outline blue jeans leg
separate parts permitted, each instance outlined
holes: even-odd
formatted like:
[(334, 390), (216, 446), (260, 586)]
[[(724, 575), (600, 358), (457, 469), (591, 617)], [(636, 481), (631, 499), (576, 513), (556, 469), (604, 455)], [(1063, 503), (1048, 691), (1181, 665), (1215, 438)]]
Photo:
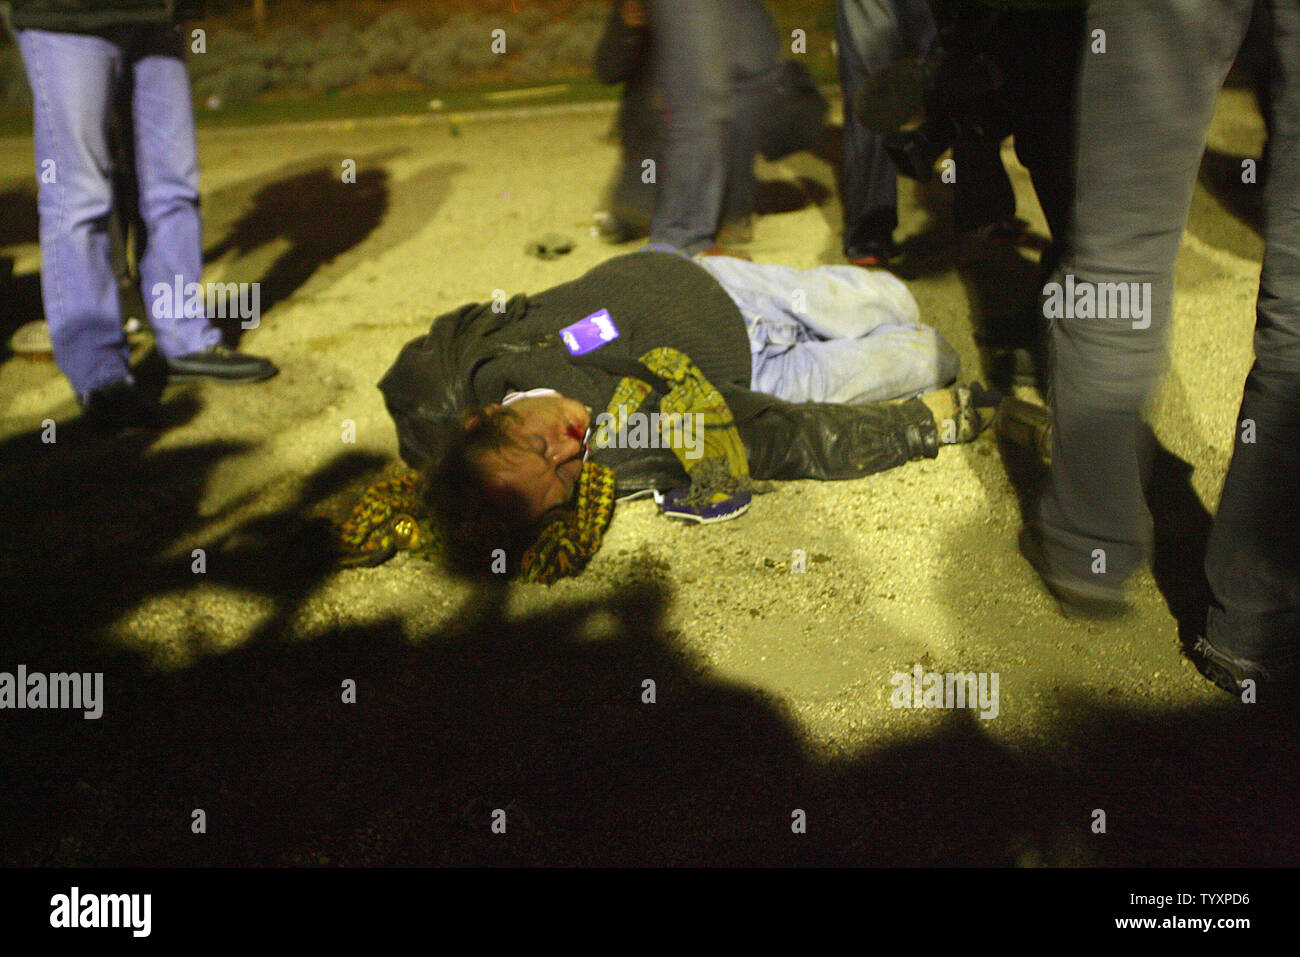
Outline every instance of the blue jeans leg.
[(129, 378), (129, 352), (122, 328), (117, 289), (112, 266), (108, 224), (112, 201), (108, 120), (113, 88), (124, 66), (121, 49), (100, 37), (23, 29), (17, 37), (32, 92), (40, 241), (42, 254), (41, 282), (44, 308), (56, 362), (80, 397), (113, 382)]
[(200, 350), (219, 341), (219, 333), (198, 310), (189, 316), (173, 316), (172, 294), (156, 309), (155, 286), (199, 283), (202, 266), (195, 137), (187, 76), (176, 30), (161, 27), (136, 30), (133, 40), (120, 42), (96, 35), (30, 30), (19, 31), (19, 43), (33, 93), (36, 169), (38, 180), (43, 299), (56, 360), (79, 397), (110, 383), (131, 378), (108, 236), (108, 222), (113, 201), (108, 127), (116, 88), (129, 77), (133, 85), (136, 159), (140, 186), (141, 211), (149, 236), (140, 267), (144, 298), (163, 355), (174, 356)]
[[(173, 358), (205, 349), (220, 341), (220, 332), (208, 321), (202, 308), (176, 314), (173, 289), (200, 281), (202, 269), (201, 232), (197, 154), (190, 87), (178, 32), (170, 27), (149, 28), (132, 58), (136, 161), (142, 217), (148, 231), (146, 250), (139, 265), (143, 296), (161, 353)], [(165, 295), (155, 295), (155, 288), (168, 290)]]
[(699, 261), (735, 300), (746, 323), (753, 358), (752, 389), (790, 401), (862, 404), (907, 396), (940, 387), (957, 377), (960, 359), (934, 328), (920, 324), (918, 306), (905, 284), (890, 274), (844, 266), (823, 266), (805, 270), (773, 264), (758, 264), (730, 257), (710, 257)]

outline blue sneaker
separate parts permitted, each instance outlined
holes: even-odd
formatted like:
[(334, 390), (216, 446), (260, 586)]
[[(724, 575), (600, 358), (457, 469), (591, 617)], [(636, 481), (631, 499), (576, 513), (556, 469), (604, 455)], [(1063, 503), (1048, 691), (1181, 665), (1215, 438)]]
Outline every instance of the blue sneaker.
[(661, 492), (657, 491), (653, 495), (663, 515), (669, 518), (699, 524), (712, 524), (736, 518), (748, 510), (752, 500), (752, 494), (748, 491), (741, 491), (728, 495), (717, 493), (705, 502), (691, 501), (688, 497), (692, 489), (688, 487)]

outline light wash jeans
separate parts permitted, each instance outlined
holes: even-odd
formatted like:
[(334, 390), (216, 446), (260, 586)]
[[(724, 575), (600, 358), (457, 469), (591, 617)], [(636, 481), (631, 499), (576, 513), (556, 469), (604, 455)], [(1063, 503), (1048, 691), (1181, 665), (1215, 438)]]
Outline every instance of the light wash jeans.
[(716, 256), (694, 260), (716, 278), (740, 308), (749, 335), (753, 364), (752, 389), (793, 402), (867, 403), (911, 396), (952, 383), (960, 369), (960, 358), (935, 329), (920, 323), (918, 306), (904, 283), (886, 272), (845, 265), (825, 265), (806, 270)]
[(173, 315), (169, 296), (154, 309), (153, 285), (199, 282), (202, 265), (197, 158), (190, 91), (180, 36), (174, 27), (137, 27), (108, 36), (29, 30), (19, 31), (18, 40), (32, 92), (44, 309), (56, 361), (80, 397), (112, 382), (131, 379), (108, 231), (112, 198), (109, 119), (120, 83), (131, 81), (133, 91), (134, 141), (142, 217), (147, 227), (146, 247), (139, 266), (144, 302), (163, 355), (173, 357), (199, 351), (219, 342), (220, 332), (201, 315)]

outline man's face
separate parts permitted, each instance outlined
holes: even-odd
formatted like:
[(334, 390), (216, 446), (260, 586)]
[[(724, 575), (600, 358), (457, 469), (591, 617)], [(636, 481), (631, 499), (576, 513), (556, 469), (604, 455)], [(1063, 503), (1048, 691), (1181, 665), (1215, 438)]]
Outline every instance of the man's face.
[[(548, 395), (518, 399), (507, 408), (515, 415), (506, 417), (502, 428), (514, 444), (486, 454), (482, 459), (482, 466), (492, 484), (512, 490), (526, 501), (531, 519), (536, 519), (550, 509), (565, 503), (573, 497), (585, 450), (583, 441), (590, 424), (590, 411), (579, 402), (559, 395)], [(501, 407), (495, 405), (487, 407), (490, 412)]]

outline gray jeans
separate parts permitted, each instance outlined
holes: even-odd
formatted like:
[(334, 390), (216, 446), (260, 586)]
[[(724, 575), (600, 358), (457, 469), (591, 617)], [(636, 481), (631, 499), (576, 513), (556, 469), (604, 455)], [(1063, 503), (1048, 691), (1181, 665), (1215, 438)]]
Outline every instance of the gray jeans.
[[(1070, 247), (1055, 282), (1151, 284), (1148, 317), (1056, 318), (1052, 323), (1054, 442), (1051, 481), (1038, 509), (1048, 560), (1059, 572), (1117, 588), (1146, 558), (1152, 527), (1142, 491), (1145, 469), (1141, 412), (1155, 385), (1172, 307), (1173, 270), (1216, 98), (1251, 18), (1252, 0), (1096, 0), (1090, 5), (1085, 43), (1104, 30), (1105, 53), (1083, 52), (1078, 121), (1077, 182)], [(1254, 364), (1245, 387), (1232, 459), (1205, 563), (1214, 596), (1207, 634), (1220, 650), (1267, 665), (1291, 657), (1300, 631), (1300, 521), (1294, 491), (1300, 487), (1300, 8), (1294, 0), (1269, 0), (1274, 16), (1276, 128), (1270, 142), (1270, 173), (1265, 187), (1266, 243), (1258, 298)]]
[(771, 16), (759, 0), (655, 0), (649, 5), (654, 79), (662, 95), (667, 114), (656, 208), (651, 224), (651, 239), (693, 254), (713, 245), (729, 188), (752, 191), (751, 177), (757, 136), (751, 105), (765, 102), (779, 79), (778, 45)]

